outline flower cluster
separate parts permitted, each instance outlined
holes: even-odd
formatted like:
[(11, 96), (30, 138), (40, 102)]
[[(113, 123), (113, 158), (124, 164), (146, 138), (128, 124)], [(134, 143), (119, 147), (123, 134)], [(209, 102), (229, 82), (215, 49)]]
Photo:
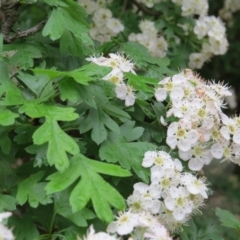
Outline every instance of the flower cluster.
[(170, 0), (173, 2), (181, 6), (182, 14), (182, 16), (198, 15), (203, 16), (207, 14), (208, 10), (208, 0), (200, 0), (202, 1), (194, 0)]
[[(179, 120), (173, 122), (168, 126), (166, 143), (173, 149), (177, 148), (180, 158), (187, 161), (190, 169), (194, 171), (199, 171), (205, 164), (209, 164), (212, 159), (215, 158), (224, 160), (228, 159), (239, 164), (240, 150), (240, 117), (229, 118), (222, 112), (221, 108), (225, 106), (223, 98), (232, 94), (225, 85), (203, 81), (190, 70), (187, 69), (172, 77), (168, 77), (159, 82), (159, 86), (156, 90), (155, 95), (156, 99), (161, 102), (168, 99), (170, 100), (170, 106), (167, 113), (167, 117), (174, 116)], [(166, 123), (162, 120), (164, 124)]]
[(191, 215), (199, 211), (205, 199), (208, 197), (207, 192), (208, 189), (203, 178), (197, 178), (190, 173), (182, 173), (183, 168), (182, 164), (178, 159), (174, 159), (167, 153), (163, 151), (149, 151), (145, 153), (143, 160), (142, 166), (147, 168), (151, 167), (151, 181), (150, 185), (140, 182), (135, 184), (133, 194), (128, 197), (127, 202), (129, 209), (127, 212), (120, 213), (116, 220), (108, 225), (107, 232), (123, 235), (131, 234), (132, 239), (143, 239), (138, 237), (140, 233), (146, 239), (151, 239), (172, 240), (165, 227), (172, 232), (176, 231), (189, 219)]
[(165, 57), (168, 47), (168, 45), (166, 41), (163, 36), (158, 36), (158, 32), (156, 28), (155, 27), (154, 22), (148, 20), (144, 20), (140, 22), (139, 27), (142, 32), (143, 33), (134, 34), (136, 33), (131, 33), (128, 38), (130, 40), (128, 41), (137, 42), (145, 46), (153, 56), (160, 57)]
[(2, 212), (4, 213), (0, 213), (0, 239), (14, 240), (16, 238), (13, 235), (12, 231), (5, 227), (2, 223), (3, 219), (10, 217), (12, 214), (9, 212)]
[(85, 60), (90, 61), (98, 65), (103, 66), (112, 67), (112, 71), (101, 79), (107, 81), (111, 82), (115, 85), (115, 89), (116, 97), (120, 99), (125, 101), (125, 106), (130, 106), (134, 105), (136, 97), (135, 96), (134, 92), (133, 87), (129, 85), (124, 82), (124, 72), (131, 72), (135, 75), (134, 67), (134, 63), (123, 56), (124, 55), (118, 54), (110, 53), (108, 58), (102, 56), (100, 57), (90, 57)]
[(122, 23), (118, 19), (114, 18), (112, 13), (107, 7), (106, 9), (106, 5), (110, 3), (110, 1), (104, 0), (92, 1), (94, 0), (78, 0), (79, 4), (85, 8), (89, 14), (92, 14), (92, 18), (93, 22), (91, 25), (90, 35), (93, 39), (98, 41), (101, 43), (103, 43), (111, 40), (111, 37), (114, 37), (124, 30), (124, 27)]
[(240, 10), (240, 1), (238, 0), (225, 0), (224, 2), (224, 6), (219, 12), (220, 17), (226, 21), (227, 21), (231, 24), (233, 21), (233, 13), (235, 13), (235, 12)]
[(197, 53), (194, 53), (190, 54), (189, 59), (189, 67), (192, 68), (196, 68), (198, 69), (202, 67), (204, 63), (205, 62), (210, 59), (213, 55), (221, 55), (225, 54), (228, 48), (228, 43), (225, 32), (226, 32), (226, 29), (223, 23), (220, 19), (213, 16), (207, 16), (199, 18), (196, 22), (196, 24), (193, 30), (196, 35), (197, 35), (198, 39), (203, 39), (204, 37), (208, 37), (208, 42), (203, 44), (201, 52)]

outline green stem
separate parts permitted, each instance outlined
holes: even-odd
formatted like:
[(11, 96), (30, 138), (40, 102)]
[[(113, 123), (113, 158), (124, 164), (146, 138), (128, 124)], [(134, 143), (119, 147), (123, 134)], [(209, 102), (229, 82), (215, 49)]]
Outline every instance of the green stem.
[(49, 235), (51, 235), (53, 228), (54, 222), (57, 212), (54, 212), (54, 213), (52, 217), (50, 226), (49, 231)]

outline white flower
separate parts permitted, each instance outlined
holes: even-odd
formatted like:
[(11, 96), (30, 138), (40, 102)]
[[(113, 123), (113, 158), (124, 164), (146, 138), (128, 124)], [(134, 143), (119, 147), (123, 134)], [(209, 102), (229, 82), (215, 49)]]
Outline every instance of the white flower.
[(136, 227), (138, 222), (137, 219), (137, 215), (133, 213), (129, 210), (129, 211), (123, 213), (119, 213), (119, 217), (117, 217), (117, 220), (110, 223), (107, 228), (107, 232), (113, 233), (117, 233), (120, 235), (125, 235), (131, 233), (135, 227)]
[(179, 149), (178, 153), (179, 153), (180, 158), (186, 161), (186, 160), (190, 160), (188, 164), (190, 170), (191, 169), (193, 171), (197, 171), (201, 170), (205, 163), (207, 166), (211, 161), (213, 157), (209, 149), (206, 149), (206, 146), (205, 146), (201, 144), (198, 144), (194, 146), (188, 151), (183, 151)]
[(10, 230), (1, 223), (3, 220), (4, 219), (9, 217), (13, 214), (10, 212), (2, 212), (4, 213), (0, 213), (0, 239), (7, 240), (14, 240), (15, 238), (11, 230)]
[(205, 183), (205, 178), (201, 178), (197, 179), (196, 177), (189, 173), (185, 173), (181, 178), (181, 181), (186, 187), (189, 192), (190, 193), (194, 195), (199, 194), (201, 194), (203, 198), (208, 198), (207, 191), (208, 189)]
[(85, 240), (117, 240), (119, 239), (114, 236), (112, 236), (104, 232), (95, 233), (95, 231), (93, 227), (93, 226), (92, 224), (89, 228), (87, 235), (82, 239)]
[(167, 137), (166, 141), (169, 146), (173, 149), (177, 148), (175, 147), (177, 146), (180, 150), (185, 151), (186, 151), (190, 150), (192, 145), (196, 143), (199, 137), (199, 135), (197, 131), (193, 129), (191, 129), (192, 125), (191, 122), (190, 122), (186, 120), (182, 119), (178, 122), (174, 122), (169, 125), (167, 132)]
[(163, 169), (168, 168), (173, 168), (174, 166), (174, 164), (172, 160), (170, 155), (167, 153), (163, 151), (157, 151), (159, 152), (153, 151), (149, 151), (144, 154), (144, 158), (142, 164), (143, 167), (151, 167), (154, 163), (154, 165), (158, 165), (162, 167)]
[(164, 199), (164, 203), (167, 209), (171, 211), (172, 211), (173, 217), (178, 221), (180, 221), (184, 219), (186, 215), (187, 215), (191, 213), (193, 208), (193, 204), (189, 199), (189, 193), (186, 189), (185, 187), (171, 187), (168, 192), (169, 195)]
[(117, 68), (116, 68), (112, 70), (109, 74), (102, 78), (104, 80), (110, 81), (111, 82), (115, 84), (116, 85), (122, 84), (123, 82), (123, 74), (121, 70)]
[(224, 114), (222, 112), (221, 117), (222, 121), (225, 126), (223, 126), (221, 127), (220, 132), (222, 135), (226, 140), (230, 140), (231, 135), (234, 143), (239, 144), (240, 144), (240, 128), (234, 120), (234, 119), (228, 117)]
[(122, 99), (120, 100), (125, 100), (125, 106), (130, 106), (134, 105), (135, 101), (136, 98), (134, 94), (133, 89), (131, 86), (127, 85), (126, 86), (123, 82), (123, 84), (118, 85), (115, 87), (115, 91), (117, 98)]
[(117, 19), (113, 18), (109, 18), (108, 20), (107, 18), (107, 22), (106, 24), (109, 29), (114, 33), (117, 34), (125, 29), (124, 28), (124, 27), (121, 22)]
[(201, 53), (191, 53), (189, 56), (189, 62), (188, 64), (190, 68), (195, 69), (201, 69), (204, 63), (209, 59), (209, 55), (202, 52), (203, 53), (199, 52)]
[[(175, 171), (175, 169), (169, 169), (171, 168), (165, 169), (164, 169), (160, 166), (155, 166), (151, 168), (151, 181), (153, 185), (158, 184), (160, 188), (162, 191), (166, 191), (167, 190), (173, 186), (177, 186), (178, 185), (180, 181), (178, 172)], [(162, 192), (162, 196), (164, 197), (164, 193), (166, 192)]]
[(158, 223), (153, 224), (149, 226), (144, 234), (144, 237), (150, 240), (172, 240), (171, 236), (170, 238), (167, 230), (162, 224), (161, 225), (158, 221)]
[(146, 184), (139, 182), (134, 185), (134, 191), (132, 195), (127, 199), (128, 206), (132, 208), (133, 210), (138, 212), (141, 211), (148, 211), (154, 214), (158, 213), (158, 212), (160, 208), (160, 201), (158, 200), (161, 196), (161, 189), (158, 185), (152, 184), (149, 186)]

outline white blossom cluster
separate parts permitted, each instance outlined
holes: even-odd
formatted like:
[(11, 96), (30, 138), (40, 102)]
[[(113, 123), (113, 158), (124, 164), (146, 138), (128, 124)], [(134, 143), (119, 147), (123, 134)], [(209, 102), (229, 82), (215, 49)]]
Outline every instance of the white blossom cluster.
[(153, 21), (145, 20), (144, 20), (140, 22), (139, 27), (142, 32), (140, 33), (134, 34), (136, 33), (131, 33), (128, 38), (128, 40), (133, 42), (137, 42), (143, 45), (148, 49), (152, 56), (161, 57), (161, 58), (166, 56), (166, 53), (168, 49), (168, 45), (164, 37), (158, 35), (158, 30), (156, 29)]
[(238, 0), (225, 0), (224, 2), (224, 6), (219, 12), (220, 17), (226, 21), (227, 21), (231, 24), (233, 20), (233, 13), (235, 13), (235, 12), (240, 10), (240, 1)]
[(116, 96), (117, 98), (125, 101), (125, 106), (130, 106), (134, 105), (136, 97), (134, 93), (134, 91), (133, 87), (125, 83), (124, 78), (124, 72), (131, 72), (134, 74), (136, 74), (134, 70), (134, 63), (123, 56), (124, 55), (118, 54), (110, 53), (108, 58), (102, 56), (100, 57), (90, 57), (85, 60), (90, 61), (96, 64), (101, 66), (112, 67), (112, 71), (107, 75), (102, 78), (102, 80), (108, 81), (112, 82), (115, 86), (115, 90)]
[(102, 44), (103, 43), (111, 40), (111, 37), (114, 37), (124, 30), (124, 26), (121, 22), (121, 21), (113, 17), (113, 15), (111, 11), (107, 8), (105, 7), (112, 1), (102, 0), (96, 0), (98, 1), (90, 0), (78, 0), (79, 4), (85, 8), (89, 14), (92, 14), (92, 19), (93, 23), (91, 24), (90, 35), (93, 39), (98, 41)]
[(221, 55), (225, 54), (228, 48), (228, 42), (226, 36), (226, 29), (223, 23), (219, 18), (212, 16), (206, 16), (202, 17), (197, 20), (193, 30), (196, 35), (197, 35), (198, 39), (208, 38), (208, 42), (207, 43), (203, 43), (201, 52), (197, 53), (191, 53), (189, 57), (189, 67), (191, 68), (200, 69), (206, 61), (210, 59), (213, 55)]
[(177, 4), (181, 6), (182, 14), (182, 16), (198, 15), (203, 16), (207, 14), (208, 10), (208, 0), (171, 0), (172, 2)]
[(15, 238), (11, 230), (10, 230), (4, 226), (2, 222), (3, 220), (4, 219), (10, 217), (12, 214), (9, 212), (3, 212), (1, 213), (0, 214), (0, 239), (5, 240), (5, 239), (8, 240), (14, 240)]
[[(188, 161), (189, 168), (194, 171), (199, 171), (205, 164), (209, 164), (213, 158), (225, 160), (230, 160), (235, 163), (240, 164), (240, 117), (229, 118), (222, 112), (221, 108), (225, 106), (224, 101), (224, 97), (232, 95), (227, 86), (212, 82), (206, 82), (202, 80), (190, 70), (187, 69), (172, 77), (168, 77), (159, 82), (159, 86), (155, 92), (156, 99), (161, 102), (165, 100), (170, 100), (170, 106), (166, 117), (175, 116), (178, 120), (173, 122), (168, 126), (166, 143), (173, 149), (178, 149), (179, 156), (183, 160)], [(165, 119), (161, 119), (162, 123), (166, 125)]]
[(139, 182), (135, 184), (133, 194), (128, 197), (127, 202), (129, 209), (130, 210), (120, 213), (116, 220), (110, 223), (107, 228), (107, 232), (117, 234), (121, 236), (126, 235), (131, 235), (131, 239), (136, 240), (140, 239), (149, 240), (155, 240), (159, 239), (164, 240), (171, 240), (167, 229), (172, 232), (177, 231), (191, 216), (193, 214), (200, 211), (199, 209), (203, 206), (204, 199), (208, 198), (207, 191), (208, 189), (203, 178), (197, 178), (190, 173), (186, 173), (182, 172), (183, 168), (182, 164), (178, 159), (174, 159), (167, 153), (163, 151), (147, 151), (144, 155), (142, 166), (147, 168), (151, 167), (151, 182), (149, 185)]

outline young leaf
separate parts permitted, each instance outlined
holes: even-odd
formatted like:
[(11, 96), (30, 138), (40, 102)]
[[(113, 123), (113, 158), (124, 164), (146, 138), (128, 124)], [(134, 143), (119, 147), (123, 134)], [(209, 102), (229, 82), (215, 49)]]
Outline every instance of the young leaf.
[(223, 226), (232, 228), (236, 228), (240, 229), (240, 222), (233, 214), (226, 210), (223, 210), (219, 208), (216, 208), (216, 214), (219, 218), (220, 221)]
[(104, 180), (98, 173), (103, 173), (108, 175), (126, 177), (132, 175), (126, 170), (122, 169), (118, 166), (94, 161), (85, 157), (85, 156), (79, 154), (71, 159), (69, 168), (62, 173), (54, 173), (48, 177), (49, 182), (46, 187), (47, 193), (51, 193), (58, 192), (63, 190), (73, 183), (77, 178), (81, 177), (80, 181), (73, 190), (70, 196), (70, 204), (74, 212), (79, 211), (85, 207), (87, 203), (91, 200), (93, 204), (94, 209), (97, 215), (100, 219), (104, 221), (109, 222), (113, 219), (113, 214), (110, 205), (114, 206), (118, 209), (123, 209), (125, 206), (125, 201), (117, 191), (117, 190)]

